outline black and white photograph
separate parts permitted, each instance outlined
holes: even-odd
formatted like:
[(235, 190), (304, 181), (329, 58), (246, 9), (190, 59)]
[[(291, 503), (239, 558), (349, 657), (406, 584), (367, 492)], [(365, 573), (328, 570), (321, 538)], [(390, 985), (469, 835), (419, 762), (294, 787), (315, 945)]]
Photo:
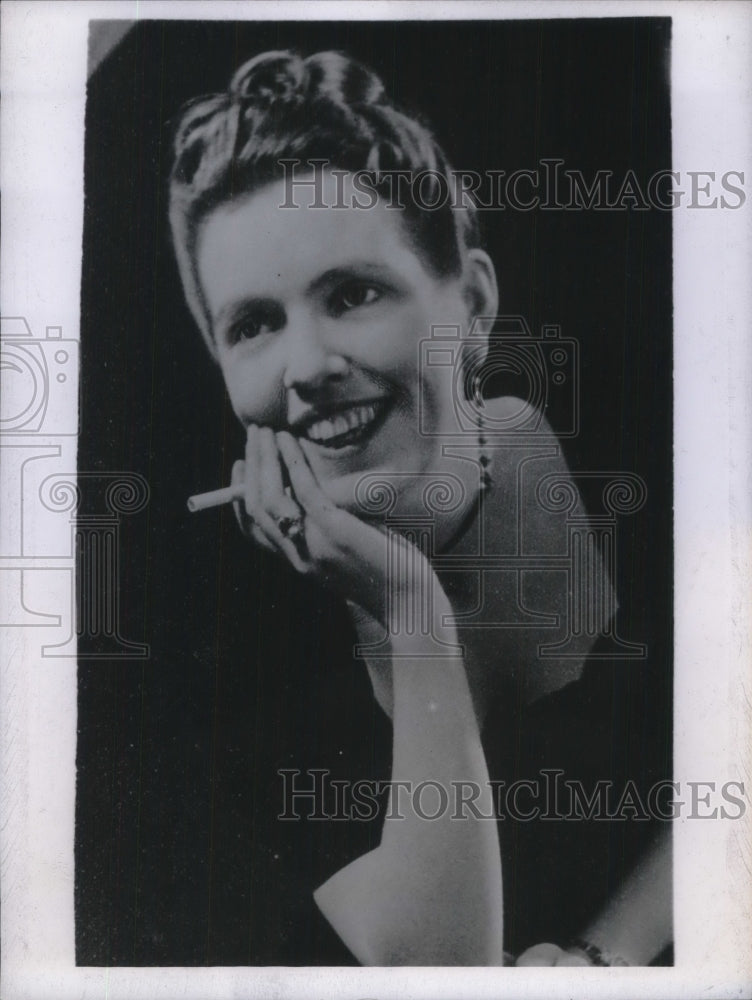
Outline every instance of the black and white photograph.
[[(9, 664), (3, 754), (28, 760), (5, 788), (11, 819), (3, 846), (26, 857), (3, 868), (3, 952), (18, 956), (46, 898), (41, 964), (7, 980), (10, 996), (339, 996), (688, 995), (740, 996), (749, 983), (749, 712), (748, 513), (749, 372), (729, 362), (750, 307), (739, 279), (749, 198), (749, 106), (728, 110), (739, 131), (709, 115), (701, 61), (685, 89), (686, 53), (704, 26), (719, 51), (706, 4), (693, 5), (698, 28), (671, 4), (395, 4), (126, 4), (59, 4), (76, 12), (76, 130), (55, 132), (55, 104), (45, 105), (51, 148), (75, 150), (64, 187), (4, 178), (4, 229), (34, 218), (2, 290), (3, 636)], [(730, 55), (740, 66), (742, 15), (719, 3)], [(59, 265), (67, 287), (58, 312), (37, 289)], [(14, 168), (24, 161), (11, 112), (2, 125)], [(28, 12), (27, 39), (44, 40), (45, 17)], [(45, 227), (60, 215), (62, 237), (43, 245)], [(21, 3), (3, 16), (21, 38)], [(14, 728), (21, 711), (34, 717), (25, 736)], [(690, 141), (710, 117), (706, 144)]]

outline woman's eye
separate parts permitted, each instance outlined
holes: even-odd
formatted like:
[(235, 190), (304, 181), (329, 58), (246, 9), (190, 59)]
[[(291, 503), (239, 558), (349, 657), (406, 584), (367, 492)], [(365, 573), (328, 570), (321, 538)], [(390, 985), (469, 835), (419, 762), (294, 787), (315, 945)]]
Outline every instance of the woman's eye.
[(264, 330), (263, 324), (250, 320), (245, 320), (233, 327), (231, 331), (231, 339), (233, 343), (254, 339)]
[(266, 333), (272, 333), (284, 326), (284, 316), (280, 311), (270, 308), (261, 310), (257, 313), (253, 313), (242, 316), (233, 323), (229, 331), (229, 339), (233, 344), (254, 339)]
[(335, 313), (341, 313), (373, 303), (379, 300), (381, 296), (381, 290), (374, 285), (364, 282), (349, 282), (336, 290), (331, 299), (331, 305)]

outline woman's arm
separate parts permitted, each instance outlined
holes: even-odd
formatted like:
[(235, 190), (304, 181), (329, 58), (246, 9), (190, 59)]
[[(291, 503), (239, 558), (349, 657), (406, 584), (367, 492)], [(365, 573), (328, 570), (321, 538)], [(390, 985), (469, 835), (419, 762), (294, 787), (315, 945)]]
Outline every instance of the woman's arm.
[[(435, 646), (422, 639), (396, 635), (392, 637), (393, 755), (392, 791), (380, 846), (337, 873), (314, 894), (317, 904), (348, 947), (363, 964), (394, 965), (502, 965), (502, 887), (498, 837), (485, 759), (461, 657), (435, 659)], [(472, 807), (461, 807), (461, 788), (474, 796)], [(446, 630), (445, 641), (457, 643), (453, 630)], [(448, 600), (445, 609), (438, 603), (437, 614), (449, 610)]]
[[(452, 609), (428, 561), (404, 539), (386, 533), (333, 505), (321, 490), (297, 440), (287, 433), (251, 428), (245, 462), (236, 464), (233, 481), (244, 484), (245, 498), (237, 506), (242, 525), (256, 541), (286, 557), (299, 572), (314, 575), (384, 627), (391, 638), (391, 702), (393, 721), (393, 788), (380, 846), (335, 874), (315, 894), (316, 903), (355, 956), (364, 964), (393, 965), (496, 965), (502, 963), (502, 902), (500, 853), (486, 765), (455, 628), (442, 624)], [(431, 594), (434, 636), (399, 627)], [(474, 800), (466, 815), (456, 809), (457, 783), (471, 784)], [(297, 538), (281, 530), (282, 521), (303, 522)], [(387, 545), (402, 546), (404, 558), (387, 560)], [(399, 576), (387, 579), (387, 566), (400, 566)]]

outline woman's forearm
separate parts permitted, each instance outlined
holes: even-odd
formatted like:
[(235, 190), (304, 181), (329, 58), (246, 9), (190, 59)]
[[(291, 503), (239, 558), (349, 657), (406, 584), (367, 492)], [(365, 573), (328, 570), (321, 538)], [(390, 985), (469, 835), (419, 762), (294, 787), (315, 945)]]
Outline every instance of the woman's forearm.
[[(502, 961), (502, 886), (498, 838), (486, 763), (461, 657), (435, 658), (436, 648), (420, 638), (392, 639), (392, 667), (394, 743), (391, 797), (380, 846), (339, 872), (316, 892), (317, 904), (363, 964), (408, 965), (500, 965)], [(469, 790), (473, 808), (457, 809), (463, 789)]]

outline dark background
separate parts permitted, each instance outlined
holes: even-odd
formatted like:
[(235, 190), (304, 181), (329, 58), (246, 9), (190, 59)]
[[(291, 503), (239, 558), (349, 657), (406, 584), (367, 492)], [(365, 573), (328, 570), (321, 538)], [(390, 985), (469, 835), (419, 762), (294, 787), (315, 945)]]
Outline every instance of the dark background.
[[(298, 964), (334, 953), (323, 929), (296, 910), (298, 897), (325, 879), (334, 861), (376, 846), (379, 830), (372, 824), (324, 824), (304, 835), (294, 823), (281, 842), (273, 817), (282, 807), (277, 767), (327, 767), (344, 777), (389, 776), (388, 728), (371, 702), (364, 670), (348, 661), (350, 633), (340, 606), (243, 544), (227, 509), (189, 515), (186, 496), (225, 484), (244, 440), (224, 398), (223, 387), (183, 301), (165, 222), (169, 121), (190, 96), (224, 88), (232, 71), (250, 56), (270, 48), (341, 49), (371, 65), (396, 100), (428, 117), (455, 168), (533, 170), (543, 157), (558, 157), (590, 178), (597, 169), (634, 170), (643, 186), (654, 171), (671, 168), (668, 54), (670, 23), (666, 18), (536, 22), (263, 23), (139, 22), (90, 78), (86, 116), (80, 471), (139, 471), (150, 484), (149, 505), (121, 523), (119, 597), (122, 636), (151, 647), (146, 660), (82, 659), (80, 663), (76, 859), (77, 961), (81, 964)], [(620, 634), (649, 646), (648, 699), (665, 706), (670, 694), (672, 637), (671, 406), (671, 218), (665, 211), (508, 211), (484, 215), (487, 247), (499, 266), (502, 312), (524, 315), (533, 331), (551, 322), (581, 343), (581, 433), (563, 444), (573, 469), (637, 472), (649, 486), (644, 511), (620, 522), (619, 574)], [(97, 656), (97, 637), (82, 636), (81, 651)], [(551, 424), (566, 419), (552, 407)]]

